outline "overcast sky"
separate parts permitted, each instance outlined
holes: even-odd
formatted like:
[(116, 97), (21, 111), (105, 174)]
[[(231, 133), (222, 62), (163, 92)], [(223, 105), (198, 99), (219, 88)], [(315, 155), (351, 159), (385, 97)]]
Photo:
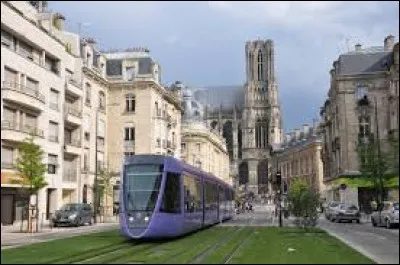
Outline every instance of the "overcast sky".
[(78, 23), (82, 23), (81, 32), (84, 36), (94, 37), (101, 49), (124, 48), (142, 46), (149, 48), (153, 57), (162, 65), (162, 81), (167, 84), (179, 79), (189, 86), (195, 87), (225, 85), (239, 85), (245, 83), (245, 67), (244, 48), (246, 40), (265, 39), (272, 39), (275, 44), (276, 69), (278, 78), (281, 105), (285, 130), (290, 130), (319, 117), (319, 110), (323, 103), (327, 93), (329, 84), (329, 71), (333, 62), (341, 52), (353, 49), (354, 45), (358, 42), (365, 46), (382, 46), (385, 37), (392, 33), (398, 42), (399, 22), (399, 1), (367, 2), (226, 2), (222, 1), (208, 2), (128, 2), (118, 1), (96, 2), (50, 2), (50, 8), (66, 16), (66, 29), (78, 33)]

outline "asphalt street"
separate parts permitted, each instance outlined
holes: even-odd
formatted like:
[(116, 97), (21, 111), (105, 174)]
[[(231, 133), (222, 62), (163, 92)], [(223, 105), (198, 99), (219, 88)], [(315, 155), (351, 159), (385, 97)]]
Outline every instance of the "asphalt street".
[(318, 225), (319, 227), (336, 236), (360, 252), (381, 264), (399, 264), (399, 228), (389, 229), (382, 227), (373, 227), (371, 223), (363, 223), (359, 224), (355, 223), (334, 223), (324, 219), (320, 219)]

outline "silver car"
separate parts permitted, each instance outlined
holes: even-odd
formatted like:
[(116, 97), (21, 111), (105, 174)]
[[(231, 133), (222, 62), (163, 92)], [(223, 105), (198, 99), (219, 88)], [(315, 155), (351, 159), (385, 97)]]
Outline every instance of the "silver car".
[(399, 225), (399, 202), (388, 202), (388, 201), (383, 203), (383, 205), (381, 213), (378, 212), (380, 211), (375, 211), (371, 216), (371, 222), (373, 226), (385, 226), (390, 229), (391, 228), (395, 225)]
[(340, 202), (336, 201), (331, 201), (333, 202), (329, 202), (326, 206), (325, 211), (325, 218), (329, 220), (331, 220), (332, 215), (335, 211), (341, 204)]
[(331, 220), (336, 222), (345, 221), (349, 221), (351, 222), (355, 220), (358, 223), (360, 223), (361, 215), (357, 206), (349, 204), (340, 204), (334, 211), (331, 216)]

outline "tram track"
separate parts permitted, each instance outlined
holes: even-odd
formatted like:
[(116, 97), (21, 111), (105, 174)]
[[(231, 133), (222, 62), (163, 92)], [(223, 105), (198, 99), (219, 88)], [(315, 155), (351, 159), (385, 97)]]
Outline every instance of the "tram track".
[(253, 230), (255, 230), (253, 227), (251, 231), (243, 241), (238, 241), (239, 243), (235, 245), (235, 246), (232, 251), (225, 256), (221, 262), (221, 264), (229, 264), (234, 255), (238, 252), (239, 249), (243, 248), (249, 239), (251, 238), (255, 231)]
[(92, 257), (104, 252), (108, 252), (120, 248), (120, 246), (124, 245), (128, 242), (124, 241), (122, 242), (116, 243), (89, 250), (86, 250), (78, 253), (70, 257), (66, 260), (65, 257), (59, 258), (52, 260), (51, 260), (47, 263), (54, 264), (63, 264), (70, 263), (72, 264)]
[(227, 238), (224, 233), (222, 236), (221, 235), (222, 239), (219, 240), (198, 254), (187, 263), (194, 264), (201, 264), (201, 261), (207, 256), (211, 253), (211, 250), (216, 249), (224, 243), (227, 242), (233, 237), (245, 228), (243, 227), (241, 227), (239, 228), (228, 236)]

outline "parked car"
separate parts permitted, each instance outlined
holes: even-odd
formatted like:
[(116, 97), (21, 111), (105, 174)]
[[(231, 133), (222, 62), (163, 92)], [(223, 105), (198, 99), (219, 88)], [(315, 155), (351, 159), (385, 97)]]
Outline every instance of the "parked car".
[(397, 225), (398, 227), (399, 221), (399, 202), (389, 202), (387, 201), (383, 203), (383, 208), (382, 206), (380, 214), (379, 211), (374, 211), (372, 215), (371, 216), (371, 222), (373, 226), (385, 226), (390, 229), (391, 228), (395, 225)]
[(350, 204), (341, 204), (337, 207), (336, 207), (331, 215), (331, 221), (339, 222), (342, 221), (349, 221), (351, 222), (355, 220), (358, 223), (360, 223), (361, 215), (357, 206)]
[(325, 217), (327, 220), (331, 220), (331, 217), (337, 207), (338, 208), (341, 204), (341, 203), (337, 201), (331, 201), (333, 202), (329, 202), (326, 206), (325, 211)]
[(67, 225), (80, 226), (86, 223), (92, 226), (93, 215), (93, 211), (92, 207), (88, 204), (84, 203), (70, 203), (64, 205), (58, 210), (56, 211), (54, 216), (52, 219), (53, 226), (56, 227), (62, 225)]

